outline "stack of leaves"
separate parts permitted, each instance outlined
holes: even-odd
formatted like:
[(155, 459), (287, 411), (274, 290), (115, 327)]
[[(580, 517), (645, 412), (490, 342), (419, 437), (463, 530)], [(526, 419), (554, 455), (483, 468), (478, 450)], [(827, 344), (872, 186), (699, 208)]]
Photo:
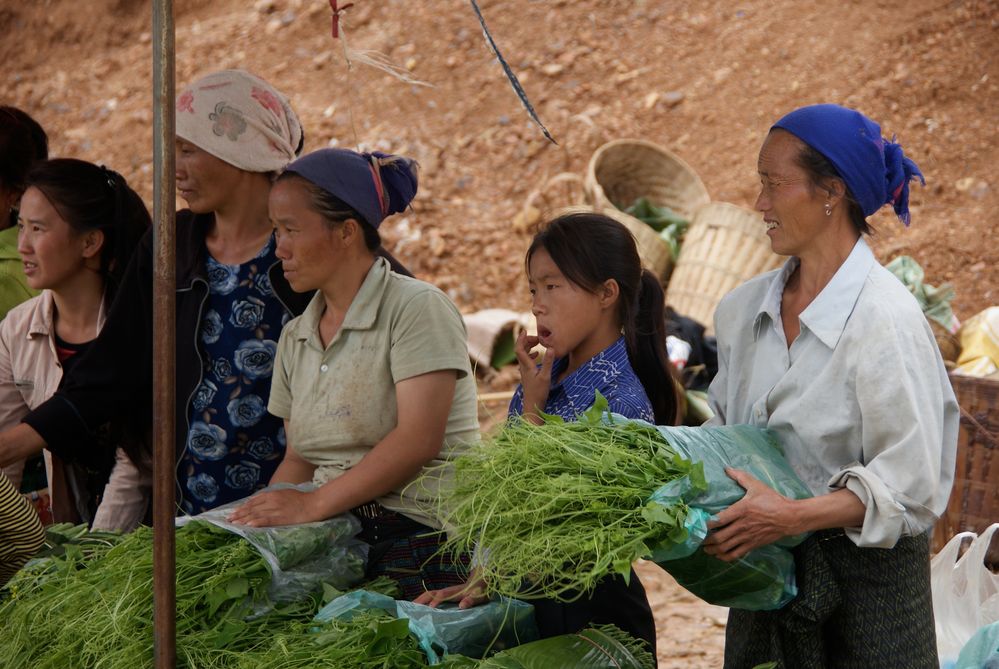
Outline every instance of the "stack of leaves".
[(569, 634), (540, 640), (503, 651), (483, 661), (478, 665), (479, 669), (601, 669), (608, 667), (623, 669), (652, 669), (656, 666), (653, 656), (645, 642), (633, 638), (613, 625), (602, 625), (585, 629), (575, 634)]
[[(77, 546), (66, 550), (64, 555), (48, 558), (15, 578), (8, 586), (8, 598), (0, 607), (0, 617), (4, 622), (4, 633), (0, 640), (0, 666), (44, 669), (99, 666), (106, 669), (132, 669), (153, 663), (152, 530), (142, 527), (95, 556), (85, 557)], [(315, 612), (318, 602), (310, 600), (274, 607), (265, 598), (270, 576), (265, 560), (245, 540), (205, 523), (191, 523), (176, 532), (176, 625), (178, 658), (181, 666), (204, 668), (222, 666), (226, 654), (259, 647), (274, 629), (294, 620), (308, 620)], [(73, 616), (84, 616), (78, 625)]]
[(682, 239), (689, 225), (689, 221), (683, 218), (668, 207), (655, 205), (648, 198), (639, 197), (629, 206), (620, 208), (626, 213), (642, 221), (657, 231), (662, 239), (669, 245), (673, 262), (677, 260)]
[(591, 591), (609, 572), (628, 576), (635, 557), (650, 555), (650, 546), (686, 541), (688, 534), (685, 524), (688, 508), (683, 502), (668, 504), (648, 501), (651, 493), (670, 481), (683, 477), (704, 486), (700, 466), (678, 456), (654, 427), (638, 422), (606, 423), (601, 417), (607, 402), (598, 397), (597, 405), (573, 423), (548, 415), (542, 427), (514, 418), (498, 435), (455, 462), (455, 486), (442, 502), (446, 525), (452, 529), (451, 548), (468, 552), (481, 544), (489, 557), (479, 566), (491, 592), (519, 598), (555, 597), (569, 602)]

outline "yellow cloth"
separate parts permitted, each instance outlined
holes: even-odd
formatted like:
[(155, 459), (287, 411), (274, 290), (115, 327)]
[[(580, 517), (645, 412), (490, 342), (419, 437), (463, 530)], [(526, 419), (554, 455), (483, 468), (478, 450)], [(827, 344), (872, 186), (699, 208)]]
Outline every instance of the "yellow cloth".
[(268, 409), (271, 413), (289, 421), (288, 445), (306, 460), (318, 466), (313, 480), (318, 486), (339, 477), (355, 465), (398, 424), (395, 384), (408, 378), (443, 370), (456, 370), (458, 377), (439, 458), (423, 468), (428, 478), (396, 490), (376, 500), (385, 507), (439, 529), (442, 524), (435, 516), (437, 489), (449, 468), (436, 469), (461, 454), (468, 443), (479, 439), (475, 383), (470, 371), (465, 329), (458, 310), (440, 290), (427, 283), (392, 272), (386, 259), (378, 258), (353, 301), (337, 334), (324, 350), (317, 333), (324, 305), (318, 292), (304, 313), (283, 328), (277, 350)]
[(970, 376), (999, 378), (999, 307), (990, 307), (969, 319), (960, 330), (961, 353), (957, 361), (956, 373)]
[(38, 516), (24, 497), (20, 495), (6, 477), (0, 472), (0, 586), (4, 585), (30, 558), (40, 548), (44, 541), (44, 531)]

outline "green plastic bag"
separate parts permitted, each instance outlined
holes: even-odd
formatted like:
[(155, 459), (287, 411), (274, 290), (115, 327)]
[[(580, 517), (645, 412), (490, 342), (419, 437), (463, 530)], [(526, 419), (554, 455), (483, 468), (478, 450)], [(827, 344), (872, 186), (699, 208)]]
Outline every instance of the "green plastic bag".
[(355, 590), (333, 600), (321, 609), (314, 618), (317, 623), (335, 619), (349, 620), (359, 613), (375, 609), (385, 611), (399, 619), (407, 620), (410, 633), (415, 637), (431, 664), (438, 664), (448, 655), (461, 655), (479, 659), (488, 652), (506, 649), (537, 640), (538, 636), (531, 605), (515, 599), (503, 598), (469, 609), (460, 609), (453, 604), (435, 608), (362, 590)]
[(735, 562), (727, 563), (704, 553), (700, 546), (708, 534), (707, 523), (710, 518), (741, 499), (746, 491), (725, 473), (725, 468), (730, 467), (746, 471), (781, 494), (794, 499), (810, 498), (811, 492), (787, 464), (778, 441), (772, 432), (748, 425), (718, 427), (657, 427), (672, 448), (684, 458), (700, 464), (703, 478), (686, 476), (669, 483), (653, 493), (649, 500), (670, 504), (679, 500), (688, 504), (690, 508), (685, 524), (688, 531), (687, 540), (679, 544), (667, 539), (652, 548), (651, 559), (667, 571), (685, 588), (707, 602), (718, 605), (749, 610), (772, 610), (786, 605), (797, 594), (793, 557), (788, 549), (802, 542), (808, 535), (785, 537), (774, 544), (756, 549)]
[(585, 629), (578, 633), (547, 638), (501, 652), (479, 663), (479, 669), (651, 669), (655, 666), (653, 657), (643, 643), (630, 637), (620, 630), (612, 626)]

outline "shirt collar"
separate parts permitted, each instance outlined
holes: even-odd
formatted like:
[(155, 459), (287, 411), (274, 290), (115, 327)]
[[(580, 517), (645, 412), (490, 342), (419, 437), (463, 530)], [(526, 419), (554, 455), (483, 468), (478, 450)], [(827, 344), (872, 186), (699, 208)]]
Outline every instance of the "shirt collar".
[(876, 259), (864, 239), (860, 238), (847, 258), (824, 288), (800, 315), (800, 322), (821, 340), (830, 349), (835, 348), (858, 299), (872, 266), (876, 263)]
[[(559, 383), (552, 383), (552, 390), (561, 390), (570, 398), (579, 399), (587, 406), (593, 402), (594, 384), (591, 374), (597, 372), (604, 376), (607, 368), (622, 369), (624, 365), (629, 364), (623, 335), (606, 348), (568, 375)], [(553, 381), (564, 370), (568, 363), (568, 356), (554, 362), (552, 369), (552, 375)]]
[[(863, 238), (859, 238), (851, 252), (828, 283), (799, 317), (800, 323), (831, 349), (836, 346), (848, 319), (853, 310), (870, 270), (876, 259)], [(782, 295), (788, 279), (801, 262), (797, 257), (791, 257), (782, 269), (772, 280), (754, 321), (754, 336), (757, 340), (766, 325), (763, 316), (769, 316), (771, 327), (781, 327), (780, 310)]]
[[(374, 262), (348, 309), (340, 329), (344, 330), (353, 329), (357, 330), (370, 329), (374, 325), (390, 275), (390, 267), (388, 261), (378, 256)], [(320, 320), (325, 309), (325, 300), (320, 290), (316, 293), (303, 313), (295, 336), (300, 340), (308, 340), (313, 334), (317, 334)]]

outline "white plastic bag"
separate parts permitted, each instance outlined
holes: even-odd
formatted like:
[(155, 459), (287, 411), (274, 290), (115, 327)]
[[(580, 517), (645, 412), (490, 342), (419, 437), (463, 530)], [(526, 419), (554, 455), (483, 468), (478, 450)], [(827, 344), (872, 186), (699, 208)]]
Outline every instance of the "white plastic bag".
[[(995, 523), (977, 536), (972, 532), (963, 532), (955, 535), (931, 561), (931, 582), (938, 651), (941, 667), (953, 667), (962, 648), (981, 627), (999, 621), (999, 575), (993, 574), (985, 567), (984, 559), (994, 535), (999, 529), (999, 523)], [(974, 539), (967, 551), (958, 559), (960, 548), (966, 538)]]

